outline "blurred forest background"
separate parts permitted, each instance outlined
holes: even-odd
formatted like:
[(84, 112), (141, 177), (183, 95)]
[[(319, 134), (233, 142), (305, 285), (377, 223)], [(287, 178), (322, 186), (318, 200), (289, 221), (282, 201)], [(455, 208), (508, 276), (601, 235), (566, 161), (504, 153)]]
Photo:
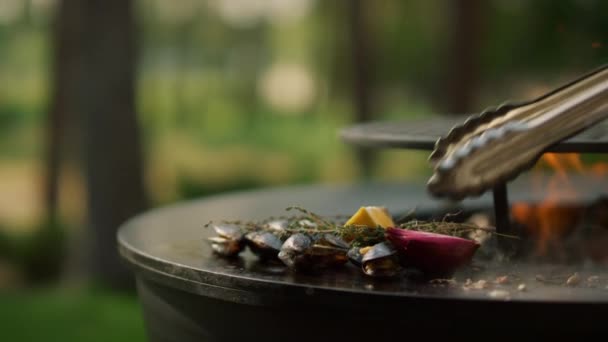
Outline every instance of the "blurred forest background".
[(131, 276), (120, 266), (114, 245), (116, 227), (141, 210), (226, 191), (292, 184), (401, 180), (424, 181), (429, 173), (425, 153), (397, 151), (374, 153), (354, 150), (337, 139), (338, 129), (358, 121), (406, 119), (453, 113), (476, 112), (509, 99), (527, 100), (606, 62), (608, 55), (608, 2), (599, 0), (490, 0), (419, 1), (303, 0), (0, 0), (0, 323), (0, 336), (15, 340), (143, 340), (143, 328), (135, 297), (129, 290)]

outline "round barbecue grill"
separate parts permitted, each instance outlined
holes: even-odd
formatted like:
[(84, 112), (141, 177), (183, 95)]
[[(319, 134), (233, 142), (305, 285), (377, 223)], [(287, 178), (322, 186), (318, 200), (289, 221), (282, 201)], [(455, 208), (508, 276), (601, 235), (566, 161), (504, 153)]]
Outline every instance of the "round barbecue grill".
[[(314, 274), (294, 273), (280, 265), (260, 263), (250, 252), (242, 253), (238, 259), (224, 259), (214, 256), (205, 239), (213, 234), (202, 226), (211, 220), (238, 219), (256, 220), (284, 214), (284, 208), (291, 205), (303, 206), (321, 215), (350, 214), (366, 202), (386, 206), (391, 213), (403, 213), (413, 208), (420, 219), (435, 219), (455, 211), (465, 212), (493, 211), (492, 196), (485, 195), (456, 204), (431, 199), (423, 184), (361, 184), (349, 186), (312, 186), (280, 188), (221, 195), (153, 211), (132, 219), (120, 229), (118, 237), (120, 253), (134, 269), (149, 338), (153, 341), (240, 341), (248, 339), (274, 341), (349, 340), (384, 341), (421, 336), (499, 337), (487, 333), (497, 334), (501, 337), (575, 334), (579, 337), (590, 334), (607, 334), (608, 327), (600, 322), (608, 313), (608, 272), (597, 266), (534, 264), (515, 260), (508, 262), (481, 262), (455, 275), (456, 283), (446, 280), (430, 280), (413, 273), (395, 279), (381, 280), (368, 278), (352, 265), (340, 270), (329, 270)], [(349, 142), (368, 146), (430, 149), (438, 135), (445, 133), (457, 119), (434, 120), (395, 124), (373, 123), (351, 127), (342, 132), (342, 137)], [(607, 151), (608, 141), (604, 128), (599, 126), (556, 146), (553, 151)], [(576, 271), (584, 278), (594, 275), (599, 281), (593, 287), (584, 283), (571, 287), (562, 285), (565, 279), (554, 281), (539, 281), (538, 274), (570, 275)], [(527, 191), (527, 180), (524, 175), (510, 185), (511, 200), (533, 202), (539, 199)], [(506, 274), (514, 280), (509, 284), (495, 284), (483, 289), (473, 290), (463, 287), (463, 279), (493, 279)], [(580, 186), (586, 189), (584, 201), (602, 195), (602, 189), (579, 179)], [(526, 291), (517, 290), (518, 284), (525, 284)]]
[[(237, 341), (250, 338), (272, 341), (351, 340), (389, 341), (403, 334), (470, 336), (489, 330), (520, 335), (606, 332), (606, 326), (597, 322), (608, 314), (607, 273), (585, 268), (585, 274), (600, 274), (603, 283), (597, 288), (582, 287), (573, 288), (542, 283), (535, 279), (536, 271), (545, 274), (554, 266), (547, 265), (531, 271), (532, 265), (511, 263), (495, 269), (491, 266), (463, 277), (492, 279), (501, 274), (519, 274), (518, 282), (504, 287), (510, 298), (494, 297), (491, 290), (465, 291), (460, 285), (434, 284), (414, 276), (385, 280), (369, 279), (353, 266), (315, 274), (294, 274), (280, 266), (262, 264), (248, 251), (237, 260), (229, 260), (215, 257), (204, 240), (213, 233), (201, 227), (209, 220), (231, 218), (263, 219), (268, 215), (281, 215), (285, 205), (297, 203), (321, 214), (350, 213), (357, 209), (363, 199), (370, 203), (384, 203), (392, 213), (416, 206), (420, 213), (441, 213), (444, 208), (427, 197), (422, 186), (409, 184), (371, 184), (354, 186), (317, 187), (295, 187), (230, 194), (182, 204), (150, 212), (132, 220), (121, 228), (118, 238), (122, 255), (134, 269), (149, 338), (153, 341)], [(483, 197), (466, 203), (467, 208), (482, 208), (489, 206), (489, 198)], [(523, 188), (515, 184), (514, 199), (532, 200), (516, 194), (524, 194)], [(528, 288), (522, 292), (514, 290), (518, 283), (525, 283)], [(569, 271), (567, 267), (559, 266), (560, 271)]]

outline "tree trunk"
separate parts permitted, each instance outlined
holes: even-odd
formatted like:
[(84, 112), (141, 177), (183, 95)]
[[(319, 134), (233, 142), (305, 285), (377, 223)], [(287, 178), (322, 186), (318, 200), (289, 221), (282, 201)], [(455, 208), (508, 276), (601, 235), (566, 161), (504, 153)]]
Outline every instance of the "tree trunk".
[(50, 221), (56, 221), (58, 214), (59, 184), (62, 149), (62, 138), (65, 126), (67, 78), (69, 77), (69, 66), (65, 55), (67, 51), (66, 40), (68, 31), (65, 30), (66, 25), (65, 12), (68, 12), (67, 6), (61, 6), (57, 16), (53, 34), (53, 41), (54, 49), (53, 53), (52, 88), (53, 92), (46, 121), (45, 166), (44, 201), (45, 205), (46, 219)]
[(53, 224), (58, 219), (60, 189), (59, 185), (61, 166), (66, 144), (67, 121), (76, 119), (75, 106), (72, 93), (75, 88), (75, 84), (78, 77), (78, 66), (80, 59), (79, 41), (80, 37), (80, 2), (67, 0), (62, 2), (58, 9), (55, 19), (51, 38), (53, 46), (51, 79), (52, 91), (47, 115), (45, 143), (45, 170), (44, 199), (46, 219)]
[[(87, 186), (88, 223), (92, 239), (91, 259), (93, 275), (105, 285), (117, 288), (123, 288), (132, 286), (131, 277), (119, 258), (116, 247), (116, 230), (120, 224), (145, 208), (146, 201), (144, 192), (142, 160), (139, 133), (135, 108), (135, 66), (136, 60), (134, 2), (129, 0), (62, 0), (59, 7), (61, 26), (69, 27), (60, 31), (65, 41), (63, 56), (58, 43), (57, 71), (64, 62), (69, 70), (64, 92), (60, 91), (63, 85), (57, 83), (56, 97), (80, 117), (82, 133), (82, 150)], [(56, 80), (64, 77), (58, 74)]]
[(467, 114), (471, 111), (474, 104), (479, 82), (479, 53), (482, 41), (481, 32), (483, 15), (481, 0), (455, 0), (448, 3), (449, 8), (451, 35), (446, 55), (446, 74), (445, 103), (445, 110), (450, 114)]
[[(372, 74), (371, 38), (367, 24), (365, 2), (361, 0), (348, 0), (348, 12), (350, 32), (353, 79), (353, 92), (352, 97), (355, 110), (355, 122), (363, 122), (371, 120), (372, 116), (371, 109), (372, 96), (371, 92)], [(363, 148), (359, 148), (357, 152), (359, 161), (364, 177), (367, 179), (371, 177), (374, 155), (371, 150)]]

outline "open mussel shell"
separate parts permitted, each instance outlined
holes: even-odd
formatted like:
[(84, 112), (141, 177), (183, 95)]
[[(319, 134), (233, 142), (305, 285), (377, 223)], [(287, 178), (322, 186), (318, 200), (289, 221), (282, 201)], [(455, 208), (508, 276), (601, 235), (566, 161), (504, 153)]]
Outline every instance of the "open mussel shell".
[(214, 252), (222, 256), (230, 257), (238, 255), (245, 247), (245, 240), (240, 228), (238, 226), (230, 224), (214, 224), (212, 227), (218, 236), (208, 238), (208, 239)]
[(396, 275), (401, 269), (396, 251), (390, 244), (382, 242), (375, 245), (365, 251), (361, 260), (361, 265), (363, 272), (367, 275), (375, 277), (391, 277)]
[(213, 224), (212, 227), (218, 236), (223, 237), (228, 239), (239, 240), (243, 238), (243, 234), (239, 226), (234, 224), (230, 224), (224, 223), (226, 224)]
[(365, 246), (363, 247), (359, 246), (355, 246), (349, 249), (347, 253), (347, 255), (350, 261), (355, 265), (361, 267), (363, 261), (363, 257), (373, 246), (369, 245), (371, 246)]
[(328, 247), (340, 250), (348, 251), (350, 245), (338, 236), (332, 234), (323, 234), (314, 238), (314, 246)]
[(364, 249), (358, 246), (357, 246), (350, 248), (347, 253), (348, 258), (354, 265), (358, 266), (362, 266), (362, 263), (363, 255), (360, 250)]
[(297, 267), (303, 268), (314, 269), (326, 268), (331, 267), (335, 267), (343, 265), (348, 261), (347, 250), (345, 249), (322, 245), (314, 245), (303, 254)]
[(283, 243), (280, 238), (273, 234), (269, 232), (253, 232), (246, 235), (245, 238), (249, 247), (251, 251), (255, 254), (261, 259), (265, 260), (272, 259), (276, 259), (282, 247)]
[(243, 249), (245, 245), (243, 240), (233, 240), (220, 237), (212, 237), (208, 239), (214, 252), (219, 255), (229, 257), (238, 255)]
[(347, 253), (348, 249), (348, 244), (335, 236), (327, 234), (315, 239), (303, 234), (298, 233), (291, 236), (284, 243), (279, 254), (279, 258), (289, 267), (300, 269), (317, 269), (342, 265), (348, 261)]

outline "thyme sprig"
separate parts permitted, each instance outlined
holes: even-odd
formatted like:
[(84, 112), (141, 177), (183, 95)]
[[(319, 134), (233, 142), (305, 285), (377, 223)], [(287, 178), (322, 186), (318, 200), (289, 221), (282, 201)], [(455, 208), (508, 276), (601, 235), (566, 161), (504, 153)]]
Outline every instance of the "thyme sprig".
[(399, 225), (400, 228), (441, 234), (453, 236), (462, 236), (466, 233), (469, 233), (475, 231), (483, 231), (498, 236), (515, 239), (520, 239), (519, 237), (507, 234), (497, 233), (493, 227), (480, 227), (476, 225), (468, 223), (460, 223), (445, 221), (420, 221), (414, 219)]

